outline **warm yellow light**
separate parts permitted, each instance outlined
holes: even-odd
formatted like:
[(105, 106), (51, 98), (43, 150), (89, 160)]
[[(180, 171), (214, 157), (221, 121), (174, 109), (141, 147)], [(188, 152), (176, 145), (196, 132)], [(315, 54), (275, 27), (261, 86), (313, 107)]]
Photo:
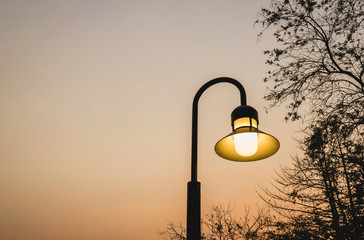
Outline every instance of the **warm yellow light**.
[(246, 157), (253, 155), (257, 152), (258, 148), (258, 136), (256, 132), (248, 132), (244, 133), (236, 134), (234, 136), (234, 144), (236, 152), (240, 155)]
[(256, 120), (252, 118), (246, 117), (242, 117), (244, 118), (239, 118), (235, 120), (233, 125), (235, 130), (236, 129), (242, 127), (253, 127), (257, 128), (258, 126), (258, 124)]
[[(231, 133), (225, 137), (218, 141), (218, 142), (215, 146), (215, 150), (217, 154), (223, 158), (234, 161), (245, 162), (254, 161), (266, 158), (272, 155), (278, 151), (280, 145), (278, 140), (274, 137), (259, 130), (255, 128), (247, 127), (242, 127), (235, 130)], [(253, 134), (254, 141), (250, 140), (246, 141), (245, 134), (249, 138), (249, 134)], [(244, 150), (239, 151), (241, 146), (244, 149), (249, 149), (248, 153)], [(254, 147), (246, 147), (253, 142), (255, 143)], [(242, 136), (242, 141), (240, 141), (240, 136)], [(250, 150), (254, 148), (254, 151), (250, 151)]]

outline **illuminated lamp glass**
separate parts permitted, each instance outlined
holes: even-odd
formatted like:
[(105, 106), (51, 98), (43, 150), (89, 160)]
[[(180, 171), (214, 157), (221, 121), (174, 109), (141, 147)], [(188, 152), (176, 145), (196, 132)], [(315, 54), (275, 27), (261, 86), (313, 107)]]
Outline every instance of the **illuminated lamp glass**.
[(232, 122), (233, 132), (220, 140), (215, 146), (215, 152), (221, 157), (230, 160), (243, 162), (260, 160), (269, 157), (278, 151), (280, 145), (278, 140), (274, 137), (257, 129), (259, 124), (257, 111), (252, 107), (247, 105), (243, 105), (236, 108), (231, 114)]

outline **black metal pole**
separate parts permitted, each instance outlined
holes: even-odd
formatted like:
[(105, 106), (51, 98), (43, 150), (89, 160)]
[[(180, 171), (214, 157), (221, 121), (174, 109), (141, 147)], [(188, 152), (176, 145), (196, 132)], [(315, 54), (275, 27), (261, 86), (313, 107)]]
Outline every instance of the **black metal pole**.
[(188, 184), (187, 189), (187, 240), (201, 240), (201, 184), (197, 180), (197, 152), (198, 130), (198, 102), (202, 94), (206, 89), (215, 84), (220, 83), (230, 83), (236, 86), (240, 90), (240, 95), (241, 105), (246, 105), (246, 96), (245, 91), (242, 85), (236, 80), (232, 78), (224, 77), (219, 77), (221, 78), (216, 78), (204, 84), (198, 91), (195, 96), (193, 100), (192, 117), (192, 140), (191, 163), (191, 180)]

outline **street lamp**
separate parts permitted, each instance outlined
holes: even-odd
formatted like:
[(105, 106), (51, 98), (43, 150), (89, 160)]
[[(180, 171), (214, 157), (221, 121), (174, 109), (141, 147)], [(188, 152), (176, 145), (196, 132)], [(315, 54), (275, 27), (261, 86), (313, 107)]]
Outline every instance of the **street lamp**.
[(198, 102), (203, 92), (212, 85), (219, 83), (230, 83), (236, 86), (240, 92), (241, 105), (234, 109), (231, 115), (233, 131), (225, 137), (218, 141), (215, 147), (215, 151), (220, 157), (234, 161), (244, 162), (260, 160), (268, 157), (277, 152), (279, 148), (279, 141), (274, 137), (257, 129), (259, 123), (257, 111), (253, 107), (246, 105), (246, 96), (244, 88), (237, 80), (226, 77), (221, 77), (209, 81), (202, 86), (197, 92), (193, 100), (192, 119), (192, 133), (191, 180), (188, 184), (187, 195), (187, 240), (201, 240), (201, 199), (200, 201), (201, 184), (197, 180), (197, 144)]

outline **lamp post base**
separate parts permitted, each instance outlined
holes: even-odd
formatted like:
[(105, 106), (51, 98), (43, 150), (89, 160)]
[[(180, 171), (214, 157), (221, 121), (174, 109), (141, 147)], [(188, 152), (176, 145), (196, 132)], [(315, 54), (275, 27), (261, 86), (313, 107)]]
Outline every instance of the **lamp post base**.
[(188, 181), (187, 192), (188, 190), (187, 197), (187, 240), (200, 240), (201, 238), (201, 186), (200, 182), (196, 181), (190, 181), (189, 183)]

